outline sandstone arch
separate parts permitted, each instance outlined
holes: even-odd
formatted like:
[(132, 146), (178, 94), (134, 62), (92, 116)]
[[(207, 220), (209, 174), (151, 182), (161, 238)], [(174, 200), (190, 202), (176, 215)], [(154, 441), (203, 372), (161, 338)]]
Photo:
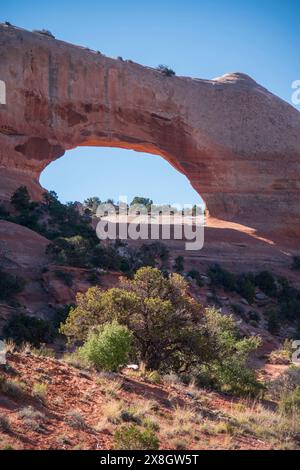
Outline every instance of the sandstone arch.
[(161, 155), (186, 176), (205, 201), (212, 216), (246, 225), (266, 234), (283, 234), (294, 237), (300, 232), (300, 112), (269, 92), (246, 75), (238, 73), (228, 74), (213, 80), (203, 80), (184, 77), (166, 77), (156, 70), (133, 63), (109, 58), (95, 52), (39, 34), (0, 24), (0, 76), (7, 84), (7, 103), (1, 106), (0, 137), (0, 196), (6, 199), (19, 184), (28, 184), (34, 198), (40, 197), (39, 175), (44, 168), (68, 149), (83, 145), (122, 147)]

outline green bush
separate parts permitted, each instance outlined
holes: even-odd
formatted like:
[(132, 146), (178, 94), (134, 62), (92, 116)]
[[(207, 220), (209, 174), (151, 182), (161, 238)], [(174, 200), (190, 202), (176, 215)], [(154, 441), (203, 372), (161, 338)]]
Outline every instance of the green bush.
[(128, 328), (113, 321), (114, 322), (104, 324), (97, 332), (91, 332), (88, 337), (88, 339), (80, 349), (80, 354), (91, 363), (99, 370), (113, 371), (117, 371), (119, 367), (126, 363), (131, 346), (132, 339), (132, 335)]
[(51, 324), (47, 321), (43, 319), (29, 316), (22, 314), (16, 313), (11, 316), (6, 324), (3, 329), (3, 334), (4, 338), (8, 339), (12, 339), (17, 345), (28, 342), (29, 343), (36, 347), (39, 347), (41, 343), (45, 343), (53, 341), (54, 333), (53, 328)]
[(0, 219), (4, 219), (5, 220), (9, 219), (10, 215), (6, 208), (1, 204), (0, 205)]
[(236, 276), (232, 273), (224, 269), (220, 266), (220, 265), (216, 264), (209, 268), (208, 273), (207, 273), (211, 280), (212, 285), (219, 287), (223, 287), (225, 291), (235, 291), (236, 289)]
[(62, 265), (86, 268), (99, 267), (99, 268), (125, 272), (130, 271), (131, 267), (128, 264), (127, 260), (118, 254), (117, 250), (112, 246), (103, 247), (99, 244), (99, 240), (95, 241), (83, 235), (77, 235), (68, 238), (60, 237), (56, 238), (52, 243), (48, 245), (46, 252), (52, 257), (54, 261)]
[(203, 282), (200, 274), (198, 270), (194, 269), (191, 269), (187, 274), (187, 276), (196, 281), (196, 283), (199, 287), (203, 287)]
[[(268, 396), (274, 401), (280, 401), (282, 397), (289, 395), (292, 392), (298, 387), (300, 387), (300, 367), (295, 365), (291, 365), (282, 373), (268, 384)], [(285, 359), (290, 360), (291, 354), (288, 347), (284, 344), (282, 348), (278, 350), (271, 353), (271, 360), (275, 353), (277, 358), (279, 356)]]
[(120, 450), (157, 450), (159, 447), (159, 442), (158, 438), (153, 430), (147, 428), (143, 430), (139, 429), (136, 425), (124, 425), (119, 429), (115, 431), (114, 438), (114, 445), (115, 449)]
[(54, 244), (50, 244), (47, 249), (47, 253), (51, 255), (56, 258), (56, 261), (63, 265), (69, 266), (80, 267), (87, 267), (91, 266), (90, 257), (92, 246), (86, 239), (79, 235), (68, 238), (60, 238), (56, 239)]
[(166, 246), (166, 245), (160, 242), (156, 242), (149, 244), (143, 244), (136, 254), (136, 257), (140, 259), (142, 266), (150, 266), (155, 267), (159, 264), (162, 266), (166, 266), (169, 256), (169, 251)]
[(147, 381), (153, 384), (160, 384), (162, 382), (162, 378), (158, 371), (149, 371), (151, 372), (147, 372), (145, 377)]
[(278, 334), (280, 330), (280, 323), (277, 311), (273, 309), (268, 312), (267, 313), (267, 325), (268, 331), (272, 334)]
[(131, 202), (130, 205), (131, 207), (137, 205), (141, 205), (146, 207), (149, 212), (151, 208), (151, 205), (153, 205), (153, 201), (150, 199), (145, 197), (135, 196)]
[(279, 407), (280, 411), (284, 413), (293, 415), (296, 414), (300, 415), (300, 386), (298, 386), (292, 391), (287, 393), (282, 396), (279, 403)]
[(256, 376), (255, 371), (245, 366), (245, 362), (244, 358), (235, 357), (222, 361), (222, 363), (217, 364), (212, 369), (210, 377), (215, 386), (222, 391), (228, 392), (238, 396), (249, 396), (256, 397), (261, 393), (264, 387), (257, 379)]
[(25, 285), (25, 280), (17, 275), (13, 275), (9, 273), (7, 273), (0, 269), (0, 300), (7, 300), (11, 298), (22, 291), (24, 289)]
[(299, 320), (300, 318), (300, 299), (291, 297), (289, 300), (283, 301), (280, 304), (280, 312), (283, 318), (289, 320)]
[(165, 65), (161, 64), (159, 66), (158, 64), (157, 70), (158, 70), (163, 74), (170, 77), (171, 76), (175, 76), (176, 74), (174, 70), (173, 70), (169, 67)]
[(182, 273), (184, 270), (184, 260), (183, 256), (177, 256), (174, 261), (174, 263), (173, 267), (174, 271), (178, 273)]
[(254, 396), (260, 393), (261, 389), (261, 385), (256, 378), (255, 371), (249, 368), (247, 364), (250, 354), (260, 346), (262, 340), (257, 336), (246, 338), (240, 336), (232, 316), (222, 315), (214, 309), (206, 309), (207, 322), (207, 326), (206, 330), (209, 337), (206, 349), (208, 356), (205, 367), (201, 366), (199, 377), (216, 388), (222, 390), (238, 395), (249, 395)]
[(272, 274), (267, 271), (262, 271), (257, 275), (255, 276), (255, 280), (256, 284), (266, 295), (271, 296), (271, 297), (276, 295), (277, 293), (277, 289), (274, 277)]
[(71, 308), (74, 308), (74, 304), (67, 304), (61, 307), (57, 307), (51, 320), (51, 323), (53, 327), (55, 334), (58, 334), (59, 332), (60, 325), (64, 322), (65, 322)]
[(16, 379), (7, 379), (3, 376), (0, 376), (0, 392), (14, 398), (18, 399), (23, 398), (26, 392), (26, 384)]
[(188, 284), (179, 274), (173, 274), (166, 278), (157, 268), (145, 267), (137, 271), (132, 280), (123, 281), (121, 287), (109, 289), (105, 291), (98, 287), (91, 288), (84, 294), (79, 294), (77, 298), (77, 307), (71, 310), (66, 322), (62, 325), (61, 332), (67, 336), (70, 342), (86, 340), (88, 332), (91, 327), (115, 320), (128, 327), (133, 334), (135, 350), (138, 360), (144, 361), (148, 369), (158, 370), (163, 363), (165, 368), (175, 361), (177, 365), (183, 360), (184, 356), (194, 343), (193, 338), (197, 331), (197, 319), (200, 324), (202, 308), (187, 294)]
[(21, 212), (21, 211), (28, 210), (30, 207), (30, 198), (29, 193), (26, 186), (21, 186), (14, 192), (11, 198), (11, 202), (15, 208), (17, 210)]
[(253, 303), (255, 296), (255, 285), (253, 276), (249, 274), (243, 274), (237, 277), (237, 285), (236, 289), (239, 294), (243, 297), (251, 304)]
[[(244, 373), (242, 385), (233, 386), (234, 380), (230, 374), (230, 362), (235, 361), (236, 369), (247, 370), (247, 362), (249, 355), (261, 344), (258, 337), (241, 338), (233, 317), (221, 314), (213, 308), (205, 309), (187, 294), (188, 284), (179, 274), (172, 274), (166, 279), (158, 269), (148, 267), (139, 269), (132, 279), (124, 281), (120, 288), (114, 288), (104, 291), (97, 287), (91, 288), (84, 294), (80, 294), (77, 299), (77, 306), (71, 310), (65, 323), (61, 328), (61, 332), (66, 335), (71, 342), (86, 341), (90, 329), (113, 320), (128, 327), (133, 336), (133, 358), (137, 361), (143, 361), (148, 369), (164, 373), (171, 371), (188, 374), (192, 377), (199, 374), (202, 364), (207, 364), (211, 378), (219, 387), (223, 386), (228, 378), (228, 390), (241, 393), (256, 387), (253, 375)], [(91, 350), (96, 349), (97, 337), (93, 337)], [(226, 375), (220, 376), (223, 363), (226, 365)], [(217, 371), (220, 378), (216, 379)]]

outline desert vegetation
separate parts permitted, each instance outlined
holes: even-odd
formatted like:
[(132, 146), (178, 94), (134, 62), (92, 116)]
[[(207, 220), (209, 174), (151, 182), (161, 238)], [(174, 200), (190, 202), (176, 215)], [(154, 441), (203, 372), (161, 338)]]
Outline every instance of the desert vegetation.
[[(70, 290), (76, 285), (73, 268), (84, 269), (86, 281), (92, 286), (77, 295), (75, 304), (52, 307), (53, 315), (46, 319), (17, 310), (11, 314), (3, 329), (3, 335), (7, 342), (9, 364), (1, 367), (0, 392), (18, 405), (14, 416), (0, 415), (0, 434), (3, 448), (22, 447), (16, 436), (20, 432), (37, 438), (47, 432), (51, 437), (47, 444), (55, 448), (92, 448), (100, 439), (104, 448), (127, 449), (152, 449), (163, 448), (186, 449), (201, 447), (231, 448), (243, 446), (246, 439), (246, 448), (297, 448), (300, 430), (299, 395), (299, 369), (291, 364), (291, 341), (287, 341), (269, 356), (270, 364), (285, 364), (285, 372), (274, 379), (265, 379), (250, 362), (258, 356), (262, 342), (258, 332), (258, 325), (265, 325), (272, 334), (279, 337), (282, 329), (288, 327), (296, 336), (300, 321), (299, 314), (300, 292), (285, 279), (267, 271), (235, 274), (219, 265), (213, 265), (205, 272), (195, 269), (185, 270), (185, 258), (179, 256), (171, 258), (166, 244), (155, 242), (132, 249), (121, 241), (109, 244), (101, 244), (90, 224), (101, 199), (95, 197), (87, 199), (80, 211), (75, 203), (61, 204), (54, 192), (45, 194), (42, 202), (32, 202), (26, 187), (21, 187), (13, 195), (10, 208), (0, 207), (1, 218), (30, 228), (50, 240), (47, 250), (49, 265), (54, 264), (53, 277)], [(0, 270), (0, 299), (13, 307), (26, 285), (21, 276)], [(117, 287), (104, 288), (101, 284), (101, 275), (106, 270), (122, 274)], [(58, 378), (57, 369), (79, 384), (69, 405), (70, 387)], [(191, 294), (191, 286), (212, 293), (205, 304), (199, 303)], [(222, 297), (229, 293), (235, 300), (228, 303), (233, 315), (221, 313)], [(58, 432), (52, 431), (53, 411), (61, 415), (64, 427)], [(136, 196), (130, 205), (143, 204), (150, 209), (152, 200)], [(246, 334), (240, 329), (236, 319), (253, 328), (258, 333)], [(92, 416), (86, 409), (93, 403)], [(47, 274), (49, 267), (45, 266), (42, 273)], [(297, 270), (297, 259), (291, 268)], [(142, 390), (143, 400), (137, 393)], [(257, 311), (259, 301), (263, 307)], [(36, 372), (29, 373), (30, 367)]]
[[(188, 285), (182, 276), (174, 273), (167, 278), (156, 268), (147, 267), (138, 269), (132, 280), (124, 280), (121, 288), (113, 288), (105, 291), (97, 287), (90, 288), (86, 294), (78, 295), (77, 304), (70, 312), (66, 321), (61, 327), (61, 331), (68, 339), (69, 343), (84, 343), (80, 350), (96, 365), (97, 359), (93, 353), (105, 343), (108, 353), (112, 355), (120, 340), (119, 358), (119, 365), (124, 365), (129, 348), (129, 342), (125, 349), (124, 336), (130, 332), (133, 339), (133, 349), (130, 357), (132, 361), (145, 363), (147, 369), (166, 373), (172, 371), (184, 375), (190, 374), (200, 383), (210, 384), (220, 389), (226, 389), (239, 394), (258, 394), (261, 388), (252, 370), (246, 367), (248, 355), (260, 345), (259, 337), (245, 338), (240, 337), (233, 318), (229, 316), (223, 316), (214, 308), (204, 309), (187, 294)], [(110, 343), (108, 338), (103, 344), (103, 336), (106, 331), (116, 339)], [(97, 332), (98, 326), (102, 327), (102, 331)], [(126, 330), (119, 329), (123, 324)], [(115, 365), (111, 370), (116, 370)]]
[(97, 449), (100, 443), (102, 449), (136, 450), (169, 449), (298, 449), (300, 430), (299, 397), (299, 367), (288, 367), (285, 373), (265, 386), (266, 400), (252, 399), (248, 396), (237, 400), (230, 396), (196, 384), (192, 379), (188, 384), (183, 375), (172, 372), (166, 375), (161, 372), (159, 383), (149, 382), (146, 368), (140, 366), (138, 370), (123, 369), (116, 373), (96, 370), (88, 365), (74, 366), (62, 359), (36, 355), (28, 348), (8, 353), (8, 363), (1, 367), (0, 391), (13, 405), (11, 412), (4, 408), (0, 417), (0, 449), (12, 448)]
[(164, 75), (169, 77), (174, 76), (176, 75), (175, 71), (166, 65), (160, 64), (159, 66), (158, 64), (157, 70), (158, 70)]

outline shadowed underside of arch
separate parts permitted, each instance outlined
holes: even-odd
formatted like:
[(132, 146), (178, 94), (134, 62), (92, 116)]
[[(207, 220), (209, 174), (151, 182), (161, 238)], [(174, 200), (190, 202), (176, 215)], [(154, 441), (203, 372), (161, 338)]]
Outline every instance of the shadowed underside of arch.
[(6, 104), (0, 104), (0, 197), (7, 199), (20, 184), (27, 184), (34, 198), (39, 198), (42, 190), (39, 184), (40, 173), (51, 162), (63, 155), (66, 150), (80, 146), (106, 146), (126, 148), (160, 155), (186, 176), (205, 201), (212, 216), (246, 225), (268, 235), (279, 234), (294, 237), (300, 232), (300, 113), (295, 109), (263, 88), (246, 75), (238, 73), (228, 74), (213, 80), (204, 80), (181, 77), (168, 77), (156, 70), (133, 63), (109, 58), (98, 53), (39, 34), (0, 24), (0, 79), (6, 84)]

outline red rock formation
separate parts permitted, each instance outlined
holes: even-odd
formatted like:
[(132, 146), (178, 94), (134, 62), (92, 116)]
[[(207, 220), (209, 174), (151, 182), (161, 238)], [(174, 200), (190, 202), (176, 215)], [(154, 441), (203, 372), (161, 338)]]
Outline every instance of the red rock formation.
[(192, 79), (185, 77), (168, 77), (151, 68), (125, 61), (111, 59), (88, 49), (68, 44), (37, 33), (31, 33), (14, 27), (0, 25), (0, 79), (6, 83), (6, 104), (0, 104), (0, 195), (6, 199), (19, 184), (26, 184), (35, 199), (42, 193), (38, 178), (43, 169), (67, 150), (79, 146), (107, 146), (122, 147), (161, 155), (186, 176), (205, 201), (211, 214), (218, 218), (237, 222), (267, 234), (299, 235), (300, 219), (300, 112), (272, 94), (246, 75), (238, 73), (228, 74), (213, 80)]

